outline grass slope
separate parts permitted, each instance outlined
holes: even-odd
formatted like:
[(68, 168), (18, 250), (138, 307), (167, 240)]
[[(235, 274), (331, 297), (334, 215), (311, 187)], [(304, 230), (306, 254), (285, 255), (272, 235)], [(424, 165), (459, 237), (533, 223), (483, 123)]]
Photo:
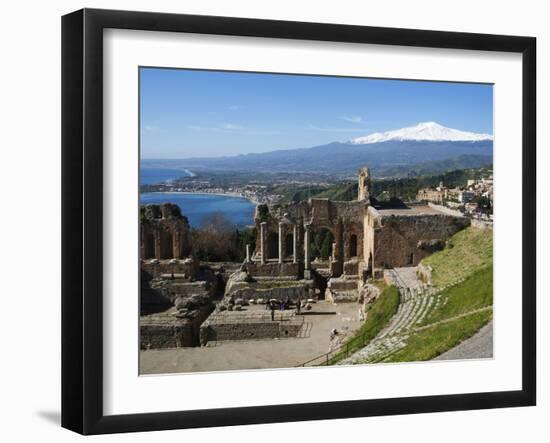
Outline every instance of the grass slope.
[[(424, 259), (422, 264), (432, 266), (432, 284), (444, 288), (440, 295), (440, 299), (445, 301), (434, 308), (418, 326), (429, 326), (410, 335), (404, 348), (389, 356), (384, 362), (397, 362), (430, 360), (452, 348), (473, 335), (492, 319), (493, 287), (493, 255), (492, 230), (484, 230), (468, 228), (459, 232), (449, 239), (444, 250), (438, 252)], [(482, 308), (489, 308), (482, 311), (476, 311)]]
[(438, 324), (418, 332), (410, 336), (405, 347), (387, 358), (382, 362), (405, 362), (430, 360), (436, 357), (459, 344), (472, 336), (491, 320), (492, 316), (492, 309), (484, 311), (477, 312), (467, 316), (447, 322)]
[(493, 267), (490, 265), (472, 274), (459, 284), (449, 287), (441, 292), (441, 299), (446, 300), (446, 302), (437, 308), (432, 310), (420, 325), (424, 325), (437, 322), (485, 307), (493, 305)]
[(449, 239), (445, 248), (441, 251), (437, 252), (423, 260), (422, 264), (432, 267), (432, 282), (435, 286), (442, 287), (446, 286), (466, 277), (471, 274), (480, 269), (491, 265), (493, 258), (493, 244), (492, 239), (493, 231), (490, 229), (478, 229), (470, 227), (459, 232)]

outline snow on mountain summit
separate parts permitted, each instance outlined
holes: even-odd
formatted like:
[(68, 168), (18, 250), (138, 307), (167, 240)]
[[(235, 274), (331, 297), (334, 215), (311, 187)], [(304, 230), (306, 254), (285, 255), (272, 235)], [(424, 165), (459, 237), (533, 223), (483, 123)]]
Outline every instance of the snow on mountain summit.
[(350, 140), (349, 143), (354, 144), (367, 144), (383, 142), (392, 140), (397, 141), (411, 140), (414, 141), (470, 141), (493, 140), (493, 136), (489, 134), (482, 134), (463, 131), (445, 127), (435, 122), (423, 122), (415, 126), (384, 132), (380, 132), (357, 138)]

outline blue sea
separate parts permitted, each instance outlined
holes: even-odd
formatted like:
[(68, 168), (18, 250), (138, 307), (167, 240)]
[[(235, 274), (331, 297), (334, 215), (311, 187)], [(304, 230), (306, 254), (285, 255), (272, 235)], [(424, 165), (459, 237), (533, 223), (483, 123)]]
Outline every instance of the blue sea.
[(221, 212), (232, 223), (240, 227), (251, 225), (254, 223), (254, 218), (255, 204), (244, 198), (235, 197), (220, 195), (187, 193), (141, 193), (140, 198), (141, 204), (149, 204), (172, 203), (177, 204), (180, 208), (182, 212), (188, 219), (192, 227), (199, 228), (206, 217), (217, 212)]
[(189, 172), (181, 169), (157, 168), (146, 168), (140, 167), (140, 185), (149, 184), (158, 184), (173, 180), (182, 177), (190, 175)]

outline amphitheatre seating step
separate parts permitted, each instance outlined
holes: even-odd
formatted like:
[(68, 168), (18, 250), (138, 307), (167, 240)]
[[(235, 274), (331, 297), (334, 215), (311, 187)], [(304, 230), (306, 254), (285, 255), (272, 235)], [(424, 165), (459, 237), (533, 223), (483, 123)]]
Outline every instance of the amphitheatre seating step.
[(332, 290), (337, 291), (344, 291), (357, 290), (358, 286), (358, 281), (356, 280), (340, 278), (331, 278), (328, 282), (327, 287)]

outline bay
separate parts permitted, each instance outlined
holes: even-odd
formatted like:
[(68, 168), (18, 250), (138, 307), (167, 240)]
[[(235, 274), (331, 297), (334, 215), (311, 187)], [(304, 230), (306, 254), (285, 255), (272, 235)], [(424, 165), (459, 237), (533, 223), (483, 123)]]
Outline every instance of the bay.
[(215, 213), (222, 213), (230, 222), (239, 227), (244, 227), (254, 224), (254, 214), (256, 205), (247, 199), (243, 198), (224, 195), (192, 193), (175, 192), (171, 193), (166, 193), (155, 192), (151, 193), (141, 193), (140, 198), (141, 204), (151, 204), (172, 203), (179, 206), (182, 212), (188, 219), (191, 226), (198, 229), (202, 224), (205, 218)]

